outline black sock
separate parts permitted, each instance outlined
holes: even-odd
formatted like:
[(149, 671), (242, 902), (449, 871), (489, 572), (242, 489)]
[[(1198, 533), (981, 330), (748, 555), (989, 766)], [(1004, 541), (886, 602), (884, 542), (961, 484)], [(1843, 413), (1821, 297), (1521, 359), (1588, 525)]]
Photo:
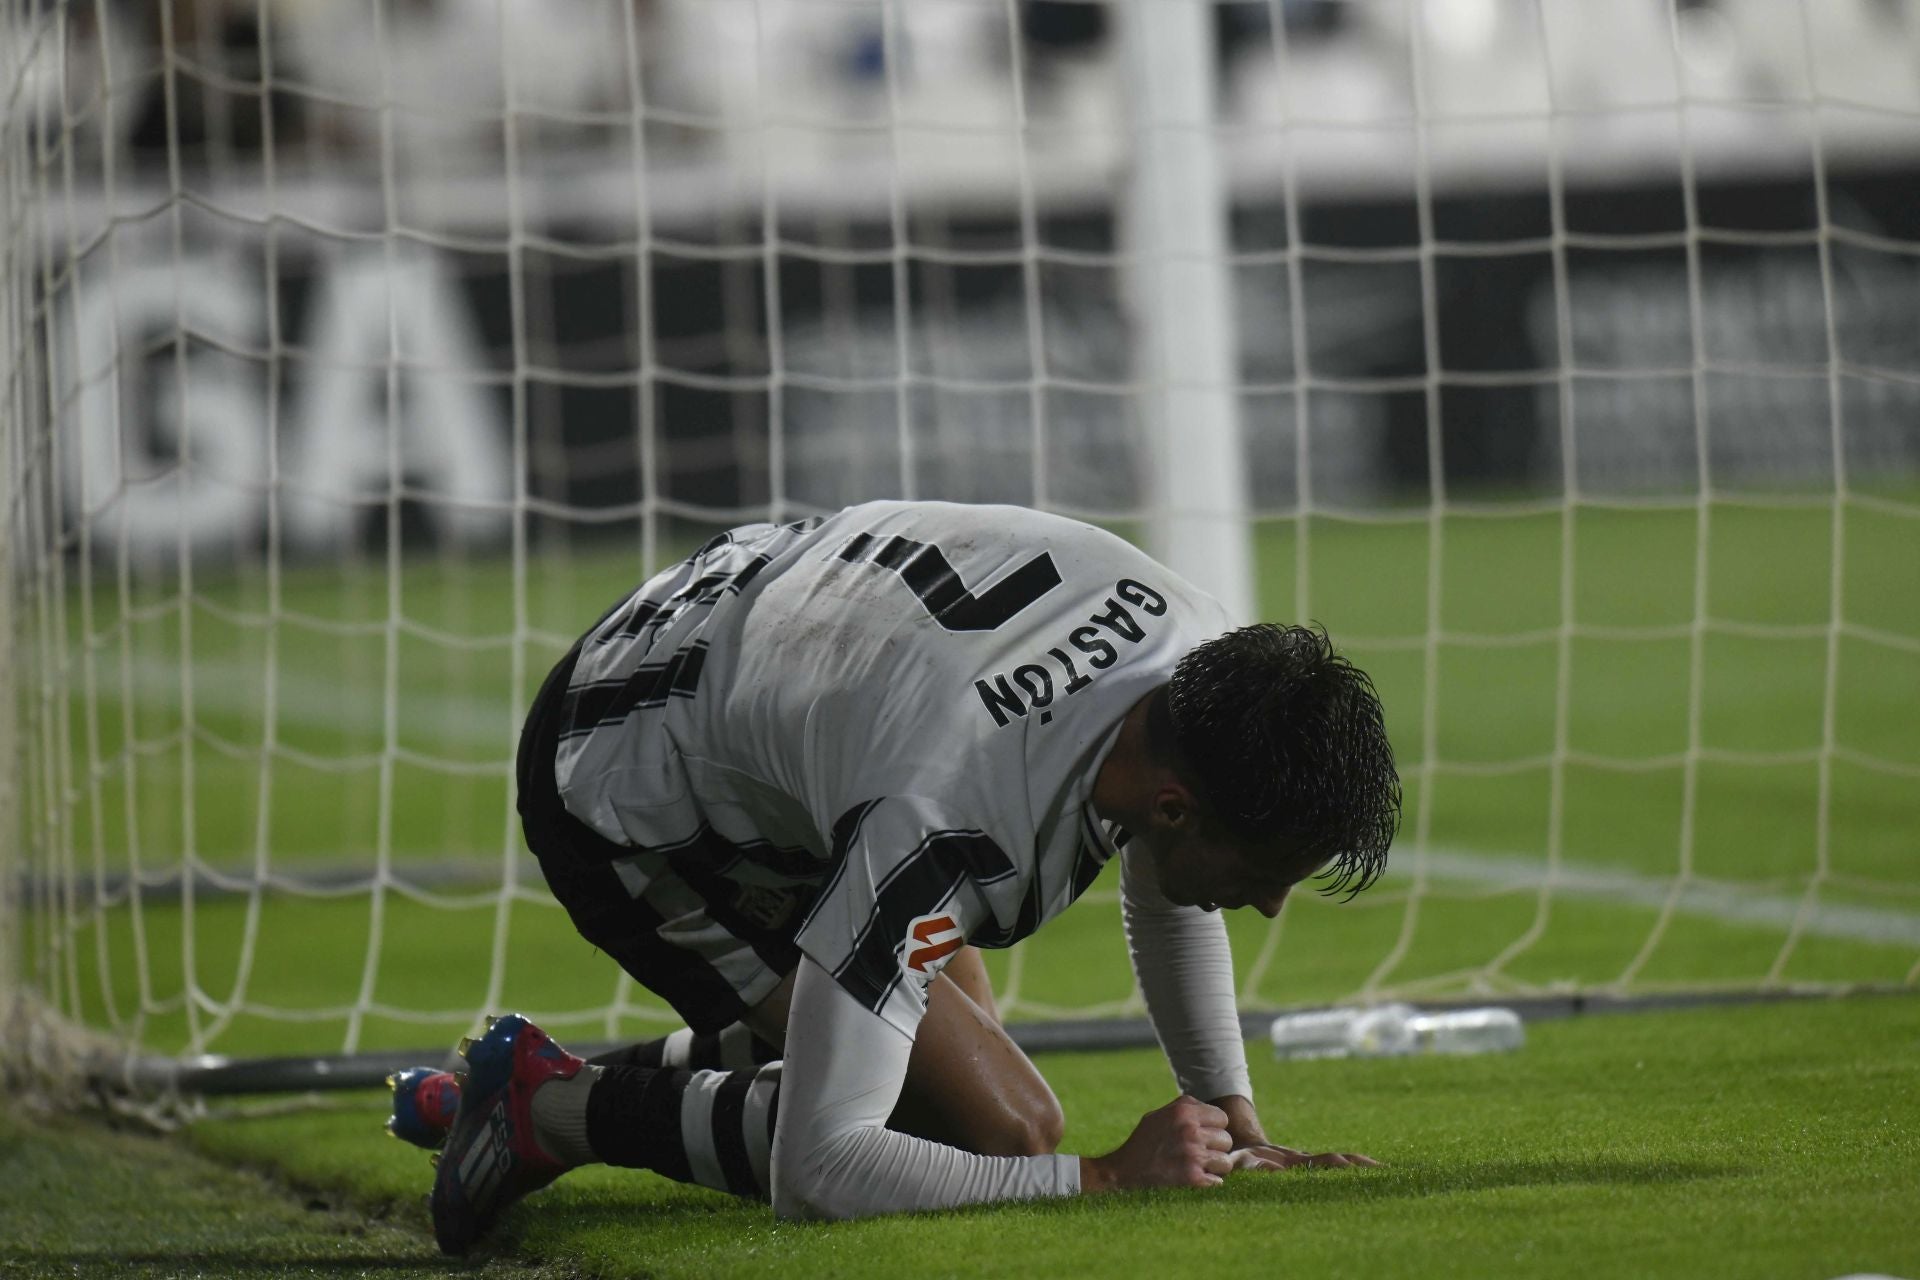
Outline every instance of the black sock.
[(725, 1072), (630, 1065), (606, 1065), (587, 1099), (587, 1139), (595, 1155), (607, 1164), (652, 1170), (672, 1179), (762, 1200), (770, 1199), (770, 1153), (777, 1113), (780, 1063)]

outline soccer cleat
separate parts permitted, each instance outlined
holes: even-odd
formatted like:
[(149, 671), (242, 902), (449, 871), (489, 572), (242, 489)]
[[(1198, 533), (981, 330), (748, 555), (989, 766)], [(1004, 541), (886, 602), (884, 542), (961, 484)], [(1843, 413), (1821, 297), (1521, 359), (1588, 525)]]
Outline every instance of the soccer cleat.
[(572, 1079), (584, 1064), (582, 1059), (566, 1052), (522, 1015), (500, 1017), (462, 1052), (469, 1065), (454, 1121), (442, 1150), (429, 1203), (437, 1243), (444, 1254), (463, 1255), (511, 1203), (553, 1181), (567, 1168), (542, 1152), (533, 1133), (531, 1101), (536, 1088), (552, 1079)]
[(409, 1067), (389, 1076), (387, 1082), (393, 1093), (393, 1111), (385, 1125), (391, 1135), (428, 1150), (436, 1150), (443, 1144), (454, 1121), (461, 1095), (461, 1086), (454, 1074), (429, 1067)]

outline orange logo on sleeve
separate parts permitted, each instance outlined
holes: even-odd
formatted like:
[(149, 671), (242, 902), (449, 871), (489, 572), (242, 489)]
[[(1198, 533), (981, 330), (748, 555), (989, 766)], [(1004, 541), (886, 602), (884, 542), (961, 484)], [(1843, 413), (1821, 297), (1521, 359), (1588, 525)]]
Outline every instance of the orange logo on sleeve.
[(936, 966), (965, 944), (957, 921), (951, 914), (941, 913), (918, 917), (910, 925), (905, 962), (906, 967), (913, 972), (927, 974), (937, 970)]

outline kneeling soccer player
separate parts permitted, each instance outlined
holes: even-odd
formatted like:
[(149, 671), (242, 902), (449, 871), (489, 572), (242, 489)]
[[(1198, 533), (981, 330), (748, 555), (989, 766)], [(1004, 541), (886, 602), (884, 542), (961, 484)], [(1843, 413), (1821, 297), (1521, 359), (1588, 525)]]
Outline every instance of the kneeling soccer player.
[[(440, 1247), (463, 1253), (511, 1201), (581, 1163), (626, 1165), (769, 1201), (781, 1216), (840, 1217), (1134, 1187), (1216, 1185), (1230, 1170), (1371, 1161), (1271, 1146), (1253, 1106), (1220, 908), (1252, 906), (1271, 918), (1295, 884), (1315, 874), (1354, 892), (1380, 875), (1399, 815), (1400, 789), (1374, 688), (1313, 629), (1264, 625), (1235, 629), (1222, 607), (1121, 539), (1078, 522), (1018, 508), (885, 501), (790, 525), (751, 525), (721, 536), (617, 605), (557, 664), (529, 713), (518, 760), (519, 805), (529, 846), (581, 934), (684, 1017), (688, 1031), (586, 1064), (518, 1016), (501, 1019), (466, 1050), (470, 1069), (448, 1131), (413, 1072), (395, 1090), (404, 1136), (444, 1145), (430, 1202)], [(1104, 1157), (1057, 1155), (1062, 1113), (1045, 1080), (1002, 1029), (976, 948), (1012, 946), (1071, 904), (1118, 853), (1126, 938), (1152, 1021), (1183, 1093)]]

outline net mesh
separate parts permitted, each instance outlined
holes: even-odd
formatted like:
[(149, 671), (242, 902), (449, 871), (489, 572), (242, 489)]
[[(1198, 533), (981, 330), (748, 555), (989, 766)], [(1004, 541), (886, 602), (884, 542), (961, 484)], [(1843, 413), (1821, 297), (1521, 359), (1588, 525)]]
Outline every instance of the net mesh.
[[(14, 825), (0, 855), (0, 993), (143, 1052), (257, 1054), (432, 1045), (487, 1011), (520, 1006), (563, 1035), (647, 1035), (672, 1015), (575, 938), (521, 845), (509, 785), (520, 712), (554, 658), (631, 584), (731, 524), (890, 496), (1024, 502), (1136, 535), (1250, 615), (1321, 622), (1382, 690), (1409, 794), (1392, 874), (1359, 900), (1231, 923), (1248, 1008), (1369, 996), (1920, 981), (1920, 737), (1920, 344), (1920, 13), (1872, 0), (1632, 0), (1299, 0), (1209, 5), (927, 0), (5, 0), (0, 6), (0, 348), (5, 386), (4, 792)], [(1107, 885), (991, 967), (1009, 1017), (1102, 1016), (1139, 1010)]]

